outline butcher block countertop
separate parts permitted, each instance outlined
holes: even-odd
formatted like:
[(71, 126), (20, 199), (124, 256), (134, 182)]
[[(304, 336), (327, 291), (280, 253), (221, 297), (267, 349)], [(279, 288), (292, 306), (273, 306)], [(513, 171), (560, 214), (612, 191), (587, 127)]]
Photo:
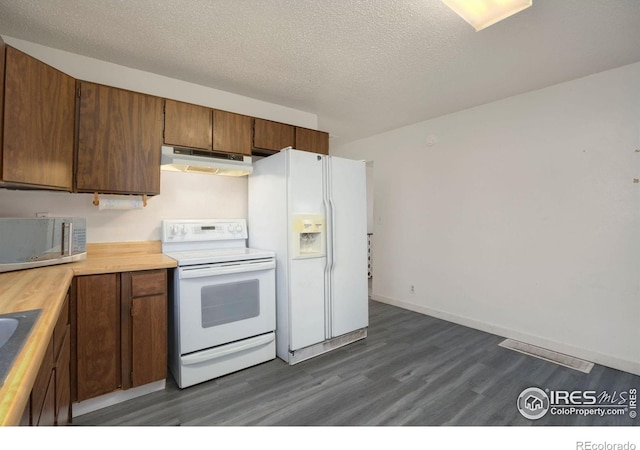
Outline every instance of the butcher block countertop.
[(0, 425), (18, 425), (27, 402), (33, 385), (72, 280), (74, 276), (168, 268), (176, 267), (176, 261), (162, 254), (160, 241), (97, 244), (87, 244), (87, 259), (79, 262), (12, 272), (0, 273), (0, 314), (37, 309), (41, 309), (40, 315), (6, 377), (4, 383), (0, 388)]

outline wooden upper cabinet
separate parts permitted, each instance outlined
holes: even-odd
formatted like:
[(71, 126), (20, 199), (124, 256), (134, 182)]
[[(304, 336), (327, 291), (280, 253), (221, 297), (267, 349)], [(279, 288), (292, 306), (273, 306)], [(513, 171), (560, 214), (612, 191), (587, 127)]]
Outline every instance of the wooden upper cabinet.
[(294, 149), (303, 150), (316, 153), (328, 155), (329, 153), (329, 133), (300, 127), (295, 127), (295, 144)]
[(2, 45), (2, 58), (4, 62), (0, 67), (4, 67), (4, 108), (2, 120), (3, 135), (2, 142), (2, 181), (9, 184), (43, 187), (71, 191), (73, 186), (73, 167), (75, 104), (75, 79), (9, 46)]
[(213, 110), (213, 150), (217, 152), (233, 153), (251, 156), (252, 147), (252, 125), (253, 119), (249, 116), (218, 110)]
[(210, 108), (166, 99), (164, 113), (164, 142), (166, 145), (199, 149), (212, 151), (212, 112)]
[(277, 151), (290, 146), (294, 147), (294, 126), (256, 118), (254, 124), (253, 149)]
[(102, 85), (81, 81), (79, 85), (80, 92), (79, 109), (78, 142), (76, 177), (76, 189), (80, 192), (143, 194), (160, 194), (160, 167), (163, 126), (163, 102), (161, 98)]

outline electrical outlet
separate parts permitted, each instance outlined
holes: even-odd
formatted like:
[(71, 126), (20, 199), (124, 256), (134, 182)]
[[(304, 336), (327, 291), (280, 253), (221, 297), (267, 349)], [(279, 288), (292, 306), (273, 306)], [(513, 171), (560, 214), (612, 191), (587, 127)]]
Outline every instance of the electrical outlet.
[(50, 213), (48, 212), (37, 212), (36, 215), (37, 218), (46, 218), (50, 217)]
[(412, 286), (411, 284), (410, 289), (411, 294), (415, 294), (415, 288), (413, 284)]

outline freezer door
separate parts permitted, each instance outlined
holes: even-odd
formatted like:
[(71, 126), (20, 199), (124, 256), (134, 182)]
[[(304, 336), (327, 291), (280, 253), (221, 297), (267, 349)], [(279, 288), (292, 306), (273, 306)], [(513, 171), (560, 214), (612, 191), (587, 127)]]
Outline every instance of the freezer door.
[(331, 287), (331, 304), (330, 309), (332, 338), (368, 326), (367, 246), (366, 170), (364, 162), (329, 156), (329, 167), (330, 201), (332, 212), (329, 225), (331, 229), (331, 248), (328, 254), (332, 256)]
[(300, 233), (293, 233), (293, 224), (296, 218), (307, 215), (325, 216), (325, 210), (323, 157), (313, 153), (288, 149), (287, 169), (288, 179), (287, 191), (288, 195), (289, 244), (288, 258), (289, 270), (289, 350), (297, 350), (324, 341), (326, 333), (326, 319), (325, 272), (327, 263), (324, 249), (314, 255), (308, 255), (301, 260), (294, 254), (295, 240), (300, 240)]
[(301, 151), (289, 150), (288, 169), (288, 189), (289, 219), (291, 223), (296, 215), (307, 214), (313, 214), (324, 215), (323, 178), (323, 162), (321, 156), (313, 153)]
[(290, 321), (289, 325), (290, 337), (289, 350), (296, 350), (324, 341), (325, 337), (325, 302), (324, 275), (326, 263), (326, 258), (316, 258), (292, 260), (290, 268), (290, 298), (289, 313)]

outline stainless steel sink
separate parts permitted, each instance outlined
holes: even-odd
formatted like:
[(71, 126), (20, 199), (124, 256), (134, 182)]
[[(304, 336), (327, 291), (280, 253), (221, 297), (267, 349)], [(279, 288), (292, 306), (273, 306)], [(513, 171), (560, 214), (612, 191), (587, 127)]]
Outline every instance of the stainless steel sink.
[(2, 317), (0, 320), (0, 349), (8, 342), (11, 337), (15, 332), (19, 323), (19, 320), (14, 318), (8, 318)]
[(42, 310), (39, 309), (6, 314), (0, 314), (0, 387), (4, 382), (5, 378), (13, 363), (16, 357), (22, 348)]

